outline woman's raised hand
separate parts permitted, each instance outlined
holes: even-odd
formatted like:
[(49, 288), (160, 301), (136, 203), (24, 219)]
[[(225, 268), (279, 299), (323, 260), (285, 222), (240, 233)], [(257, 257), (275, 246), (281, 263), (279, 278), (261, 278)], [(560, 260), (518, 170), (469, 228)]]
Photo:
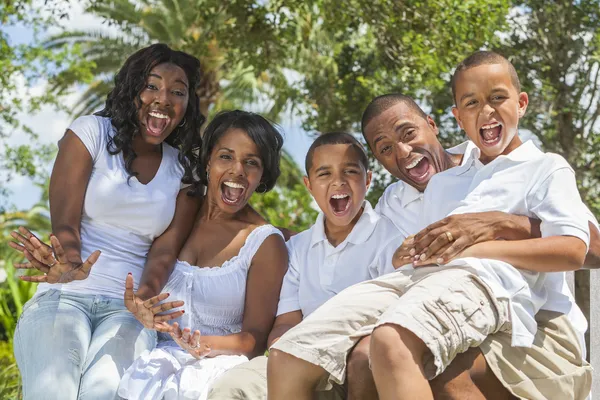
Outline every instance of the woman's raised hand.
[(72, 262), (67, 259), (65, 252), (57, 237), (53, 235), (50, 236), (51, 246), (46, 245), (28, 230), (23, 227), (19, 227), (19, 232), (13, 231), (10, 235), (19, 242), (9, 242), (10, 246), (17, 251), (21, 252), (29, 262), (27, 263), (14, 263), (16, 269), (36, 269), (45, 275), (20, 276), (20, 280), (32, 282), (61, 283), (67, 283), (72, 281), (85, 279), (89, 276), (90, 270), (101, 254), (99, 250), (92, 253), (85, 262)]
[(134, 280), (132, 275), (128, 274), (125, 285), (124, 301), (126, 307), (145, 328), (156, 330), (162, 332), (170, 332), (174, 328), (166, 322), (176, 318), (184, 314), (184, 310), (175, 311), (167, 314), (156, 315), (184, 305), (184, 301), (176, 301), (160, 303), (169, 297), (169, 293), (162, 293), (145, 301), (138, 297), (134, 292)]
[(183, 349), (197, 359), (201, 359), (207, 356), (211, 351), (210, 344), (202, 341), (200, 330), (196, 330), (192, 335), (190, 328), (180, 329), (179, 325), (176, 321), (172, 326), (170, 334), (174, 341)]

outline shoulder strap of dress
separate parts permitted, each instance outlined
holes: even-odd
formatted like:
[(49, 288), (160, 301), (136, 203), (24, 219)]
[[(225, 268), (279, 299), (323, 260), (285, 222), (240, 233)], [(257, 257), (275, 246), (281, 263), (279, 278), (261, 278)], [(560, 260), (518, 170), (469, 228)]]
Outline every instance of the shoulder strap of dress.
[(244, 245), (240, 250), (239, 254), (246, 262), (248, 266), (249, 266), (254, 256), (262, 244), (269, 236), (274, 235), (279, 235), (283, 240), (284, 237), (280, 230), (271, 225), (267, 224), (268, 225), (262, 225), (254, 229), (248, 236)]

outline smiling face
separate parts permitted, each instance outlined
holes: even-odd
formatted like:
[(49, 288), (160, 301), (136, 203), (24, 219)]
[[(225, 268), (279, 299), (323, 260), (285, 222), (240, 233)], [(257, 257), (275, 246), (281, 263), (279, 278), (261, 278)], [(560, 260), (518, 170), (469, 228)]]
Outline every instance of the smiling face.
[(325, 144), (314, 149), (311, 168), (304, 180), (306, 186), (322, 211), (325, 215), (325, 223), (340, 227), (344, 227), (352, 223), (361, 211), (364, 199), (371, 180), (371, 172), (366, 170), (361, 163), (359, 150), (350, 144)]
[(259, 185), (263, 174), (263, 163), (259, 155), (259, 149), (245, 131), (237, 128), (232, 128), (222, 135), (212, 150), (207, 168), (209, 178), (207, 196), (212, 201), (224, 212), (235, 213), (241, 210), (247, 203), (249, 199)]
[(443, 148), (437, 139), (438, 129), (434, 121), (429, 116), (425, 117), (404, 102), (399, 102), (371, 120), (364, 128), (364, 136), (377, 160), (383, 165), (385, 169), (395, 177), (409, 184), (420, 191), (424, 191), (431, 177), (437, 173), (445, 170), (447, 156)]
[(176, 129), (184, 117), (188, 104), (189, 96), (188, 88), (189, 84), (186, 74), (179, 66), (169, 63), (164, 63), (158, 65), (151, 70), (144, 88), (140, 94), (141, 103), (138, 113), (141, 136), (148, 144), (160, 144)]
[(496, 64), (484, 64), (461, 71), (456, 81), (455, 96), (456, 105), (453, 109), (453, 113), (460, 127), (465, 130), (470, 140), (474, 142), (481, 151), (481, 162), (487, 163), (499, 156), (508, 154), (519, 146), (521, 142), (517, 133), (519, 120), (525, 113), (528, 103), (528, 95), (524, 92), (519, 93), (512, 82), (509, 67), (505, 62)]

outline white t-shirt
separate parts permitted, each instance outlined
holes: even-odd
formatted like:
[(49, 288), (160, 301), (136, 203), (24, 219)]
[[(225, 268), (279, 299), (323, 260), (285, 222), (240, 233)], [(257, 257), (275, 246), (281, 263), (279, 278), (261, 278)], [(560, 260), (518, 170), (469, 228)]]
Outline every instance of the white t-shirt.
[[(588, 212), (580, 198), (573, 170), (563, 158), (555, 154), (541, 152), (532, 142), (527, 142), (506, 156), (501, 156), (484, 166), (479, 160), (480, 150), (473, 146), (465, 155), (462, 165), (437, 174), (430, 181), (424, 196), (422, 228), (451, 214), (491, 211), (498, 211), (540, 219), (542, 237), (562, 235), (578, 237), (589, 246)], [(534, 316), (541, 308), (568, 314), (574, 305), (563, 293), (566, 282), (565, 272), (541, 273), (516, 269), (505, 262), (467, 258), (449, 263), (473, 268), (492, 290), (497, 297), (509, 299), (513, 332), (513, 346), (531, 346), (537, 327)]]
[(325, 234), (323, 213), (319, 214), (315, 223), (311, 228), (292, 237), (287, 244), (289, 255), (289, 265), (282, 286), (277, 315), (299, 310), (303, 312), (303, 317), (307, 316), (332, 297), (344, 289), (357, 283), (394, 271), (391, 263), (393, 254), (406, 237), (397, 229), (391, 221), (375, 212), (368, 201), (365, 200), (363, 213), (346, 239), (336, 247), (330, 244)]
[(129, 271), (133, 274), (137, 290), (145, 263), (147, 254), (154, 239), (163, 233), (169, 225), (174, 215), (177, 195), (182, 186), (181, 181), (184, 171), (178, 159), (178, 150), (163, 142), (162, 148), (163, 152), (160, 166), (153, 179), (147, 185), (141, 184), (135, 176), (128, 179), (122, 152), (112, 156), (107, 149), (107, 140), (116, 133), (109, 118), (90, 115), (77, 118), (69, 128), (80, 138), (92, 157), (93, 167), (85, 195), (81, 220), (81, 256), (84, 261), (94, 250), (100, 250), (101, 254), (87, 279), (66, 284), (39, 284), (38, 293), (52, 288), (73, 292), (123, 298), (125, 279)]

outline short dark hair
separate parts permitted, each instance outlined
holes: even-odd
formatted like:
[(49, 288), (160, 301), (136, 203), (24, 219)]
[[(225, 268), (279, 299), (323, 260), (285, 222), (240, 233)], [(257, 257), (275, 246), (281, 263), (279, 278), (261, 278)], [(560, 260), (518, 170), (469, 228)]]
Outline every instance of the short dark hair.
[(515, 68), (511, 62), (504, 56), (495, 52), (489, 51), (478, 51), (473, 53), (458, 64), (451, 79), (451, 84), (453, 99), (456, 104), (456, 83), (460, 74), (468, 69), (482, 65), (499, 64), (504, 64), (508, 66), (509, 71), (512, 83), (519, 93), (521, 90), (521, 85)]
[(311, 145), (307, 153), (305, 160), (305, 166), (307, 177), (312, 166), (314, 153), (316, 148), (326, 145), (345, 144), (349, 144), (358, 151), (360, 164), (367, 170), (369, 170), (368, 162), (368, 158), (365, 150), (361, 143), (353, 136), (351, 134), (343, 132), (330, 132), (321, 134)]
[(271, 190), (275, 185), (280, 173), (280, 159), (283, 142), (283, 138), (281, 134), (274, 126), (274, 125), (261, 115), (255, 113), (237, 110), (231, 111), (223, 111), (217, 114), (208, 125), (203, 135), (203, 144), (201, 157), (201, 174), (204, 184), (208, 184), (206, 177), (206, 169), (213, 149), (220, 138), (231, 129), (240, 129), (246, 132), (257, 146), (259, 150), (259, 155), (263, 164), (263, 172), (261, 180), (261, 184), (266, 185), (266, 191)]
[(361, 130), (364, 136), (366, 127), (370, 121), (398, 103), (403, 103), (424, 118), (427, 118), (427, 115), (411, 97), (400, 93), (390, 93), (388, 94), (380, 95), (372, 100), (368, 105), (363, 113), (361, 121)]

